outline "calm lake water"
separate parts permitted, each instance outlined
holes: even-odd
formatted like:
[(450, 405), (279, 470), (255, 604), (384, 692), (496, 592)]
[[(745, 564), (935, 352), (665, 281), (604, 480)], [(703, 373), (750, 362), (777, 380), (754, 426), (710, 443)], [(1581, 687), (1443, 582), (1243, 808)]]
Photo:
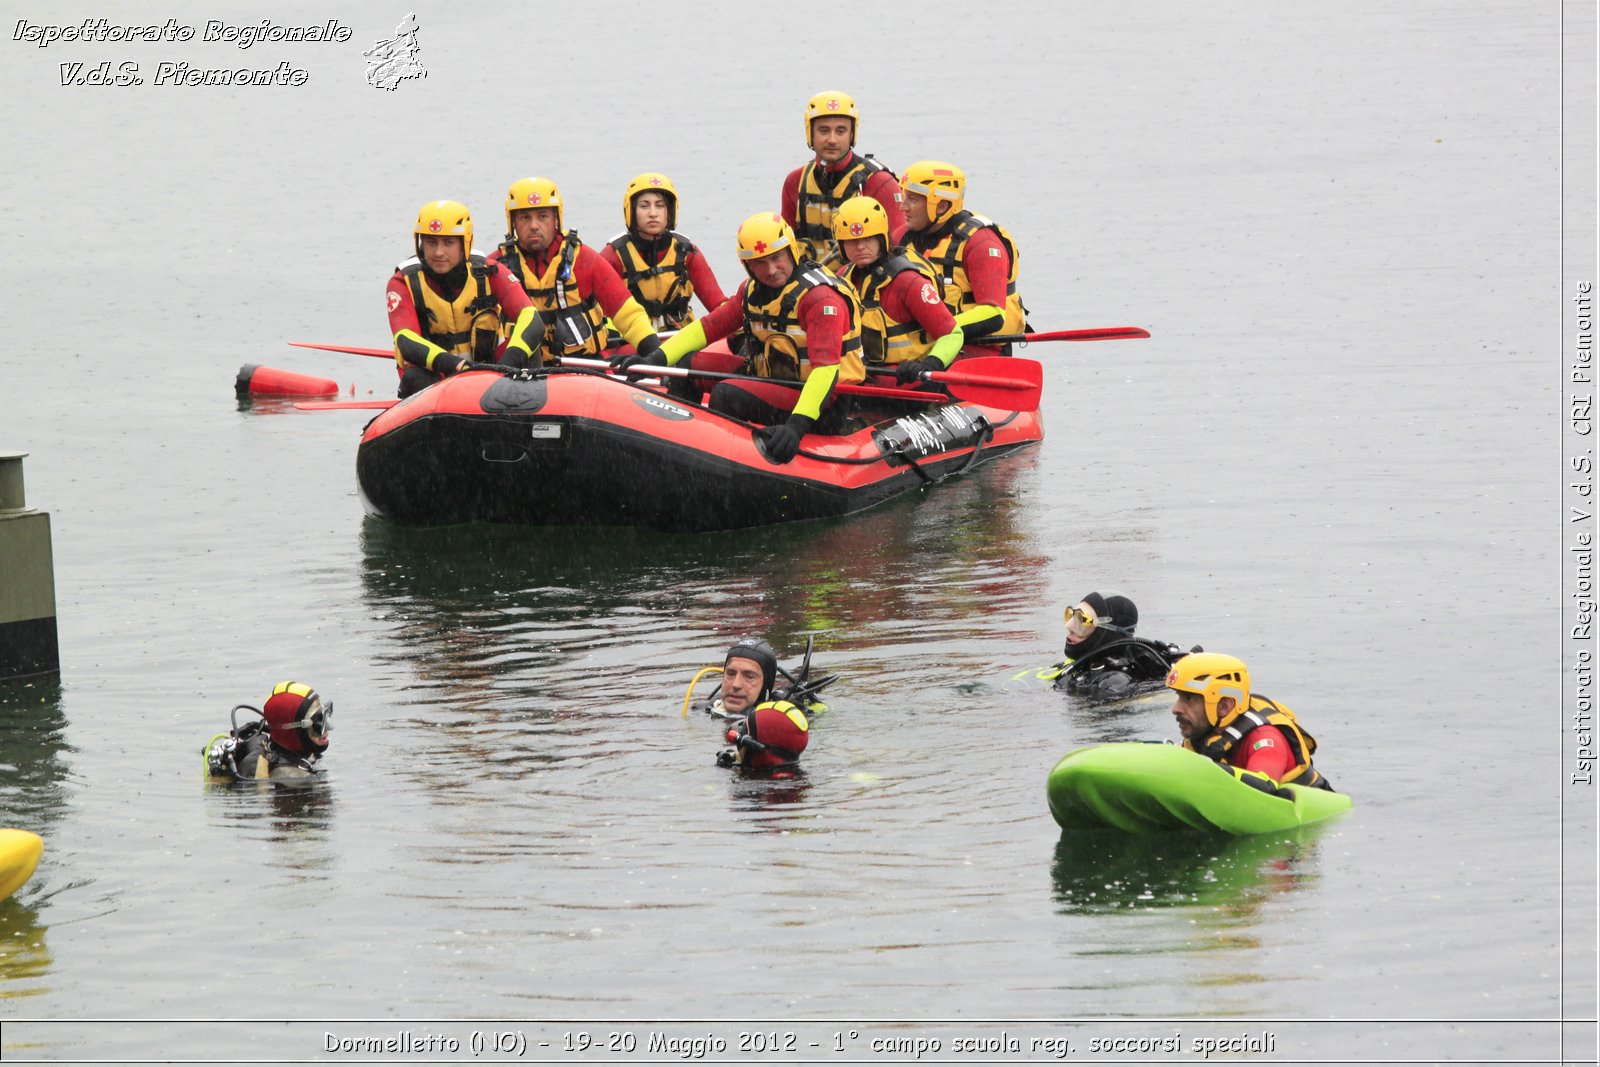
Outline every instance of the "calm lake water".
[[(958, 1053), (958, 1038), (1062, 1038), (1077, 1061), (1198, 1060), (1192, 1039), (1240, 1040), (1218, 1058), (1296, 1062), (1595, 1062), (1594, 791), (1568, 788), (1560, 649), (1561, 10), (1555, 3), (999, 5), (953, 12), (894, 1), (835, 20), (734, 3), (418, 11), (425, 80), (372, 89), (361, 54), (407, 13), (367, 2), (339, 6), (348, 44), (0, 43), (11, 213), (4, 265), (12, 348), (0, 361), (0, 449), (25, 450), (28, 503), (51, 513), (62, 662), (60, 684), (0, 687), (0, 825), (35, 829), (48, 843), (38, 874), (0, 910), (0, 1054), (9, 1061), (387, 1058), (326, 1040), (445, 1034), (462, 1047), (396, 1059), (470, 1063), (475, 1019), (534, 1041), (525, 1058), (645, 1061), (649, 1033), (726, 1038), (722, 1059), (902, 1061), (934, 1037), (945, 1063), (1053, 1057), (1049, 1046)], [(698, 536), (511, 528), (401, 529), (362, 515), (353, 462), (364, 414), (236, 404), (229, 385), (243, 362), (333, 377), (358, 397), (393, 395), (394, 371), (379, 361), (289, 348), (287, 340), (383, 345), (382, 287), (422, 201), (450, 195), (471, 205), (483, 249), (501, 232), (504, 187), (529, 172), (555, 177), (586, 241), (618, 232), (621, 189), (640, 170), (669, 172), (682, 195), (679, 223), (733, 288), (733, 232), (804, 158), (802, 103), (829, 86), (852, 91), (863, 110), (862, 145), (896, 168), (932, 156), (967, 168), (970, 206), (1007, 224), (1022, 248), (1022, 290), (1039, 329), (1142, 324), (1151, 340), (1026, 348), (1046, 369), (1042, 446), (846, 521)], [(1063, 838), (1044, 805), (1045, 773), (1085, 742), (1176, 737), (1165, 699), (1094, 708), (1015, 675), (1060, 656), (1062, 608), (1092, 589), (1134, 597), (1147, 635), (1236, 654), (1320, 739), (1318, 763), (1357, 807), (1317, 832), (1240, 840)], [(744, 783), (712, 765), (720, 730), (679, 708), (690, 677), (745, 633), (765, 633), (792, 664), (815, 632), (818, 666), (839, 673), (796, 782)], [(206, 785), (199, 748), (283, 677), (308, 681), (339, 708), (326, 773), (305, 792)], [(300, 88), (61, 87), (58, 63), (103, 61), (308, 69)], [(163, 21), (202, 27), (214, 8), (177, 0), (160, 6), (6, 3), (4, 22)], [(322, 23), (326, 6), (280, 4), (274, 22)], [(1594, 8), (1568, 5), (1567, 32), (1593, 43)], [(739, 1030), (780, 1031), (777, 1050), (737, 1047)], [(1593, 158), (1593, 123), (1565, 131)]]

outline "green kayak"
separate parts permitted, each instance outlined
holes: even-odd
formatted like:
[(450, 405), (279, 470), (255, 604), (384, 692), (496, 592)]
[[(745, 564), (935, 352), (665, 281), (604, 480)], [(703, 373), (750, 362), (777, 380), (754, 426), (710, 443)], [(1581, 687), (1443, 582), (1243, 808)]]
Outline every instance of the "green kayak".
[(1132, 742), (1084, 746), (1065, 755), (1049, 774), (1046, 792), (1051, 813), (1063, 829), (1112, 828), (1139, 834), (1191, 828), (1238, 835), (1284, 831), (1329, 818), (1352, 808), (1351, 797), (1325, 790), (1288, 785), (1269, 792), (1241, 780), (1238, 772), (1175, 745)]

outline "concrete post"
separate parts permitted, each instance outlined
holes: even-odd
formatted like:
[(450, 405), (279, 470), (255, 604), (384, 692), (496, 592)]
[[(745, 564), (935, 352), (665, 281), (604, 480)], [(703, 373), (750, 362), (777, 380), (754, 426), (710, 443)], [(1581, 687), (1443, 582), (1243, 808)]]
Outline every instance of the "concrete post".
[(0, 451), (0, 680), (59, 672), (59, 656), (49, 514), (25, 506), (22, 460), (28, 453)]

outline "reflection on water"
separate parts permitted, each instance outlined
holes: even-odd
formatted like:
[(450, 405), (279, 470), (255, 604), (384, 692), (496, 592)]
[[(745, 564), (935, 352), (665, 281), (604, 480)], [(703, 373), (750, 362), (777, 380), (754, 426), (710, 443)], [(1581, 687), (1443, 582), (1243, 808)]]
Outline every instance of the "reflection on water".
[(212, 824), (246, 840), (260, 839), (282, 849), (269, 860), (278, 866), (289, 862), (302, 869), (317, 870), (327, 869), (333, 861), (330, 839), (338, 793), (326, 769), (310, 780), (229, 781), (206, 778), (203, 785), (206, 816)]
[(868, 513), (844, 519), (690, 536), (621, 529), (589, 530), (521, 528), (482, 524), (414, 530), (369, 518), (362, 529), (363, 583), (380, 616), (394, 621), (407, 652), (445, 660), (453, 671), (480, 669), (505, 684), (508, 676), (572, 661), (571, 651), (597, 650), (675, 634), (687, 625), (714, 635), (712, 646), (747, 633), (762, 633), (782, 651), (803, 647), (804, 633), (837, 630), (868, 632), (877, 627), (914, 626), (923, 638), (962, 637), (966, 623), (1033, 599), (1032, 583), (1048, 561), (1014, 523), (1019, 506), (1015, 482), (1029, 457), (1010, 457), (981, 468), (966, 480), (908, 494)]
[(1168, 736), (1151, 736), (1161, 727), (1172, 722), (1168, 713), (1173, 702), (1170, 692), (1163, 687), (1160, 691), (1132, 696), (1116, 700), (1097, 700), (1077, 694), (1054, 690), (1050, 693), (1068, 710), (1079, 731), (1082, 745), (1119, 742), (1178, 740), (1175, 727)]
[(244, 395), (237, 397), (236, 406), (240, 414), (263, 416), (293, 415), (302, 417), (306, 414), (295, 407), (296, 403), (307, 401), (331, 401), (339, 398), (333, 395), (299, 396)]
[(44, 938), (47, 930), (33, 907), (52, 891), (52, 843), (67, 805), (68, 773), (64, 756), (72, 751), (65, 740), (66, 725), (59, 679), (52, 678), (0, 683), (0, 827), (28, 830), (45, 838), (45, 852), (35, 873), (11, 898), (0, 902), (0, 999), (27, 997), (50, 991), (43, 983), (50, 970), (53, 958)]
[(1232, 836), (1191, 832), (1133, 835), (1111, 830), (1063, 833), (1055, 849), (1052, 877), (1055, 900), (1062, 914), (1097, 917), (1107, 923), (1111, 916), (1160, 916), (1168, 921), (1138, 937), (1126, 930), (1108, 931), (1108, 940), (1086, 954), (1126, 957), (1191, 955), (1195, 962), (1168, 972), (1187, 986), (1209, 988), (1206, 1016), (1251, 1015), (1256, 1008), (1251, 989), (1282, 978), (1262, 951), (1268, 945), (1283, 950), (1306, 948), (1282, 919), (1268, 917), (1269, 904), (1285, 899), (1317, 882), (1316, 826), (1287, 833)]
[(0, 903), (0, 999), (17, 999), (46, 993), (50, 991), (43, 983), (51, 968), (52, 956), (45, 937), (47, 931), (34, 908), (13, 897)]
[(0, 826), (26, 829), (48, 838), (48, 829), (56, 822), (65, 804), (67, 768), (63, 757), (71, 751), (66, 740), (66, 725), (59, 679), (53, 678), (0, 683)]
[(1264, 902), (1277, 895), (1289, 893), (1315, 879), (1315, 829), (1304, 829), (1290, 833), (1235, 836), (1184, 832), (1136, 835), (1110, 830), (1064, 832), (1056, 846), (1052, 868), (1055, 898), (1063, 914), (1098, 914), (1170, 908), (1194, 909), (1191, 917), (1204, 924), (1222, 927), (1247, 927), (1255, 921)]
[(778, 779), (747, 775), (736, 769), (727, 770), (731, 780), (729, 794), (731, 810), (746, 821), (751, 828), (764, 832), (802, 832), (816, 823), (816, 811), (803, 803), (812, 785), (803, 769), (789, 777)]
[(54, 959), (45, 939), (47, 930), (34, 907), (52, 892), (52, 843), (68, 803), (68, 771), (65, 758), (71, 751), (65, 739), (66, 725), (59, 678), (0, 683), (0, 827), (26, 829), (45, 838), (45, 851), (37, 871), (11, 898), (0, 902), (0, 999), (22, 998), (51, 992), (44, 983)]
[[(447, 807), (497, 797), (506, 778), (539, 783), (539, 790), (605, 791), (621, 768), (658, 761), (657, 748), (671, 741), (661, 717), (699, 667), (717, 664), (730, 642), (750, 633), (768, 637), (788, 665), (803, 652), (806, 634), (825, 632), (816, 652), (819, 671), (834, 672), (849, 657), (872, 660), (878, 649), (910, 644), (917, 657), (853, 674), (881, 684), (924, 670), (944, 643), (954, 655), (972, 649), (974, 632), (1032, 639), (1031, 631), (1005, 625), (1008, 611), (1026, 617), (1033, 602), (1032, 583), (1046, 559), (1016, 525), (1017, 477), (1027, 458), (1011, 457), (981, 467), (968, 479), (918, 492), (846, 519), (690, 536), (621, 529), (545, 529), (477, 524), (419, 530), (368, 517), (363, 523), (361, 580), (371, 616), (390, 631), (378, 654), (404, 695), (377, 728), (407, 732), (404, 744), (422, 751), (398, 773), (435, 788), (431, 804)], [(563, 786), (555, 777), (570, 764), (590, 769), (584, 780)], [(510, 802), (531, 803), (526, 790)]]

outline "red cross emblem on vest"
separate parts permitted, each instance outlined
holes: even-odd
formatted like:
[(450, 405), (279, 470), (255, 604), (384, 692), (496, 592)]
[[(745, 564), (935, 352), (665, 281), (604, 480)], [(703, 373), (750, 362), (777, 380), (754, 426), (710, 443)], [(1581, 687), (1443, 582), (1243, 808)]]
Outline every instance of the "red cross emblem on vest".
[(758, 255), (764, 254), (768, 247), (766, 243), (758, 240), (753, 246)]
[(850, 226), (850, 232), (855, 237), (860, 237), (864, 230), (864, 227), (859, 223), (852, 223)]
[(828, 110), (835, 111), (839, 109), (840, 105), (839, 101), (836, 99), (829, 99), (825, 105)]
[(434, 219), (430, 221), (428, 228), (431, 232), (438, 233), (443, 228), (440, 219)]
[(530, 193), (527, 198), (529, 205), (536, 205), (540, 203), (542, 197), (537, 193)]

